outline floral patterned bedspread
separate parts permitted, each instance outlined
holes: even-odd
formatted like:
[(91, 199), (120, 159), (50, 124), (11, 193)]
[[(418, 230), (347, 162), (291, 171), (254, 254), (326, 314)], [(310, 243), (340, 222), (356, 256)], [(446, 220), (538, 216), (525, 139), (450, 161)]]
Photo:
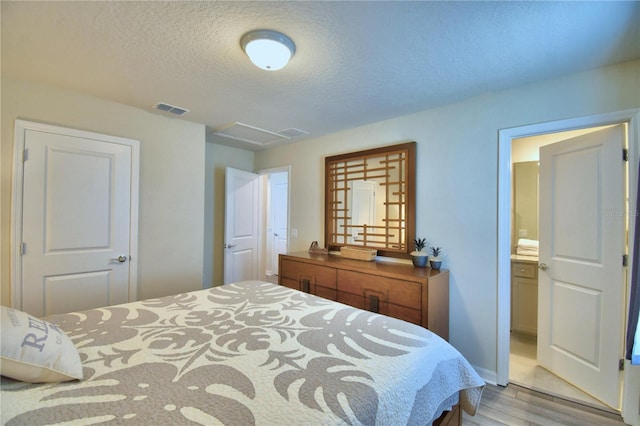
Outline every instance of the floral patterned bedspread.
[(429, 424), (443, 401), (459, 391), (461, 407), (473, 415), (478, 405), (484, 383), (465, 359), (449, 344), (424, 328), (402, 321), (354, 308), (270, 283), (251, 281), (166, 297), (46, 318), (67, 332), (78, 349), (83, 363), (85, 380), (54, 384), (26, 384), (2, 377), (1, 395), (2, 423), (32, 425), (71, 422), (75, 424), (232, 425), (351, 424), (382, 425)]

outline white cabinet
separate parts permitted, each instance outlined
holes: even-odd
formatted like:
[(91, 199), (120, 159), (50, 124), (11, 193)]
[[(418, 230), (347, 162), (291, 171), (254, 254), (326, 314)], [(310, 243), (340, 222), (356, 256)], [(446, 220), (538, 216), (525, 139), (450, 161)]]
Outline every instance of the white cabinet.
[(519, 260), (511, 259), (511, 331), (516, 332), (537, 335), (538, 284), (537, 265), (537, 260)]

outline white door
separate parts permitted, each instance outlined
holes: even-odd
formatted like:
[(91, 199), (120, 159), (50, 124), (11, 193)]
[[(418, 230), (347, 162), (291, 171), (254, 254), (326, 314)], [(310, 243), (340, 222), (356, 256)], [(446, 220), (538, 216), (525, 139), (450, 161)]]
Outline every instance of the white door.
[(137, 177), (133, 162), (132, 146), (138, 142), (107, 136), (50, 126), (32, 125), (27, 122), (16, 122), (16, 135), (23, 139), (24, 155), (22, 166), (22, 241), (20, 303), (23, 310), (37, 316), (69, 312), (122, 303), (130, 301), (130, 290), (136, 285), (130, 281), (130, 242), (136, 239), (132, 234), (132, 192), (137, 197), (137, 190), (132, 191), (132, 173)]
[(226, 167), (225, 174), (225, 238), (224, 261), (224, 284), (247, 280), (253, 280), (258, 279), (258, 248), (259, 234), (258, 230), (259, 210), (259, 175), (249, 172)]
[(272, 234), (267, 236), (271, 243), (269, 245), (270, 259), (268, 272), (274, 275), (278, 275), (279, 259), (279, 254), (283, 254), (287, 252), (288, 248), (288, 172), (280, 172), (278, 173), (273, 173), (269, 175), (269, 190), (270, 198), (269, 202), (270, 208), (270, 233)]
[(625, 172), (623, 158), (624, 127), (619, 125), (610, 128), (540, 148), (540, 226), (538, 332), (538, 362), (546, 368), (614, 408), (620, 407), (621, 376), (618, 370), (618, 361), (622, 356), (624, 311), (624, 270), (622, 259), (625, 252)]

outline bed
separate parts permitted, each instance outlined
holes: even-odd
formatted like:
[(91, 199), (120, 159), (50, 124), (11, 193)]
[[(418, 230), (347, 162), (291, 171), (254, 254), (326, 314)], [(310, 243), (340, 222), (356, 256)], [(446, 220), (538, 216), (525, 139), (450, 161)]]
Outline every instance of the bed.
[[(419, 326), (331, 301), (267, 282), (247, 281), (188, 293), (79, 312), (46, 317), (49, 335), (62, 329), (77, 350), (81, 380), (71, 377), (53, 378), (50, 383), (27, 383), (2, 376), (0, 397), (2, 425), (66, 424), (263, 425), (305, 424), (310, 425), (391, 425), (460, 424), (460, 408), (473, 415), (478, 407), (484, 382), (461, 354), (441, 338)], [(3, 374), (9, 361), (3, 351)], [(14, 311), (9, 322), (19, 322)], [(35, 324), (37, 331), (43, 330), (42, 324)], [(3, 327), (3, 341), (9, 336)], [(40, 342), (36, 334), (30, 342)]]

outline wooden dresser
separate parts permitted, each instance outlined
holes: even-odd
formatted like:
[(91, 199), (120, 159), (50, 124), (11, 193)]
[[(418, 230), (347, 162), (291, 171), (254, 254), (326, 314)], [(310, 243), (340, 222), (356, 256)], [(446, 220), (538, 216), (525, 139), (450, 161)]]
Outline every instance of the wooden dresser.
[(338, 255), (316, 254), (304, 252), (279, 255), (279, 284), (359, 308), (387, 315), (421, 325), (448, 340), (449, 324), (449, 275), (447, 270), (436, 271), (429, 268), (418, 268), (406, 264), (387, 262), (363, 261), (342, 258)]

